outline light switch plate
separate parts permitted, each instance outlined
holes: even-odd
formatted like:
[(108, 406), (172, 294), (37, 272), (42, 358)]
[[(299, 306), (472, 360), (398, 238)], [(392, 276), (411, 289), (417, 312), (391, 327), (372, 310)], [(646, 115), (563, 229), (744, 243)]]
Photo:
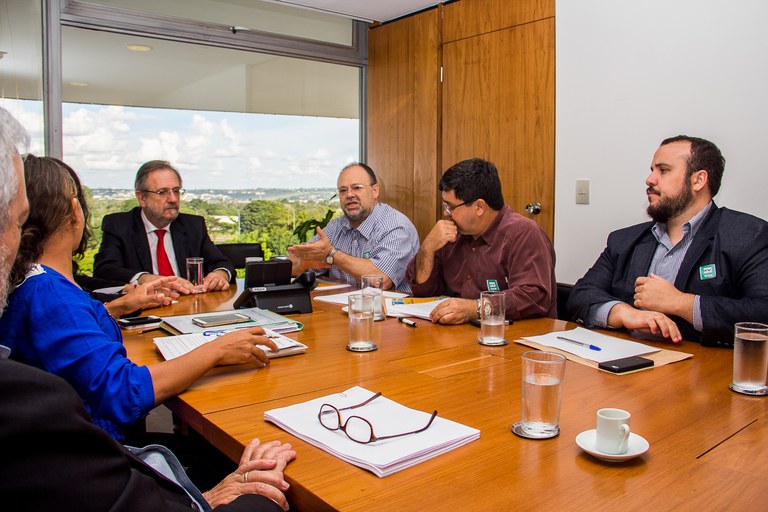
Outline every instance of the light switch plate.
[(590, 180), (586, 179), (577, 179), (576, 182), (576, 193), (575, 197), (576, 199), (576, 204), (590, 204)]

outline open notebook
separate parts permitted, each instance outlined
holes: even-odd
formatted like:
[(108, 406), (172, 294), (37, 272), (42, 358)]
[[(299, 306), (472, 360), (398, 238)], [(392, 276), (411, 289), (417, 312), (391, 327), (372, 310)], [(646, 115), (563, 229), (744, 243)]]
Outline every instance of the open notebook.
[[(161, 337), (154, 338), (154, 342), (157, 348), (165, 359), (168, 360), (181, 356), (204, 344), (213, 340), (229, 331), (212, 329), (200, 333), (186, 334), (182, 335)], [(278, 351), (274, 351), (265, 346), (258, 345), (266, 354), (270, 358), (283, 357), (305, 352), (308, 347), (301, 343), (277, 333), (269, 329), (265, 329), (265, 333), (278, 346)]]

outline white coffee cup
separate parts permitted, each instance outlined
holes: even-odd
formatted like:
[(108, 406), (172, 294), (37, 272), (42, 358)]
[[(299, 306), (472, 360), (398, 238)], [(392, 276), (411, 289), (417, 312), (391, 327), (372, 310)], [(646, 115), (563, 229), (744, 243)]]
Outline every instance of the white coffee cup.
[(628, 441), (630, 433), (630, 413), (621, 409), (609, 408), (604, 408), (597, 411), (596, 447), (598, 451), (608, 454), (619, 455), (628, 452)]

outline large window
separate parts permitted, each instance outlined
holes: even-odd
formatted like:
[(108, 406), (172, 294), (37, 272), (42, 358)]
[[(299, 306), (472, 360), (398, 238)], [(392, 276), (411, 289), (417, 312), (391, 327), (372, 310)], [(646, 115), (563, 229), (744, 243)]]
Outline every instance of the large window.
[[(286, 246), (297, 241), (292, 229), (307, 218), (319, 218), (339, 204), (330, 201), (338, 172), (345, 163), (363, 158), (361, 85), (365, 75), (365, 45), (358, 25), (346, 19), (260, 2), (229, 0), (166, 1), (162, 2), (107, 0), (98, 4), (76, 1), (42, 0), (61, 9), (50, 30), (60, 29), (61, 65), (45, 68), (56, 75), (48, 99), (61, 124), (53, 114), (46, 128), (49, 134), (61, 133), (59, 155), (54, 144), (47, 151), (72, 165), (92, 194), (95, 235), (92, 250), (98, 246), (100, 220), (104, 213), (133, 207), (132, 183), (137, 167), (149, 159), (169, 159), (182, 173), (186, 190), (185, 209), (205, 216), (212, 234), (217, 241), (262, 241), (267, 254), (284, 254)], [(42, 153), (40, 51), (40, 2), (36, 0), (0, 1), (4, 13), (0, 51), (9, 45), (35, 46), (7, 28), (28, 14), (20, 5), (37, 13), (38, 53), (32, 57), (39, 73), (24, 80), (19, 65), (6, 74), (0, 59), (0, 82), (4, 87), (12, 74), (20, 92), (8, 102), (35, 137), (34, 153)], [(266, 30), (284, 35), (271, 37)]]

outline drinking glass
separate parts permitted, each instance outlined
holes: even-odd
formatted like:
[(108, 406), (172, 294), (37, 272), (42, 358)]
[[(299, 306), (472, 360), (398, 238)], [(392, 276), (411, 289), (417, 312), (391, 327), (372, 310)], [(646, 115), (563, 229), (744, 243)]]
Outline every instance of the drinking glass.
[(187, 279), (194, 287), (195, 291), (197, 291), (203, 286), (203, 263), (204, 259), (201, 257), (188, 257), (186, 260), (186, 269)]
[(349, 335), (347, 349), (356, 352), (365, 352), (377, 350), (378, 346), (374, 342), (373, 335), (374, 300), (372, 296), (360, 294), (348, 295)]
[(482, 291), (480, 299), (481, 302), (480, 335), (477, 342), (483, 345), (498, 346), (507, 344), (504, 333), (505, 329), (505, 296), (503, 292), (496, 292)]
[(561, 398), (562, 380), (564, 376), (566, 358), (559, 354), (543, 351), (528, 351), (522, 354), (522, 420), (514, 425), (512, 431), (523, 437), (542, 439), (559, 435), (559, 422)]
[(733, 381), (729, 387), (736, 392), (751, 395), (768, 395), (768, 386), (766, 382), (768, 371), (768, 325), (760, 323), (744, 322), (735, 324), (734, 343)]
[(382, 305), (383, 297), (383, 275), (361, 275), (361, 288), (363, 295), (368, 295), (374, 298), (374, 321), (384, 320), (385, 318)]

